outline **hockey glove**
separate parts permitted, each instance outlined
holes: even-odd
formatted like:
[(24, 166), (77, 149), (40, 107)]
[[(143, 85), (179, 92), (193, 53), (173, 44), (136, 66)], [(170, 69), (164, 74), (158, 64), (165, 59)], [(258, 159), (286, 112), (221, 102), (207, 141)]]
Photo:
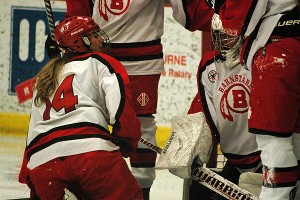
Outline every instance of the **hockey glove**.
[(219, 14), (220, 7), (227, 1), (225, 0), (206, 0), (206, 2), (209, 6), (210, 7), (214, 9), (215, 11), (215, 13)]
[(132, 149), (129, 141), (127, 140), (129, 139), (123, 138), (118, 138), (117, 141), (116, 146), (117, 144), (120, 148), (120, 152), (121, 150), (122, 155), (124, 158), (128, 158), (132, 152)]
[(120, 151), (121, 151), (123, 157), (128, 158), (130, 154), (131, 154), (133, 150), (131, 146), (130, 140), (127, 138), (122, 137), (118, 136), (119, 135), (115, 133), (119, 131), (115, 131), (119, 129), (115, 127), (114, 126), (114, 131), (112, 133), (113, 139), (114, 137), (114, 142), (116, 145), (120, 147)]
[(47, 54), (50, 60), (56, 57), (60, 56), (60, 51), (57, 44), (52, 38), (50, 34), (49, 34), (45, 42), (45, 48), (47, 52)]

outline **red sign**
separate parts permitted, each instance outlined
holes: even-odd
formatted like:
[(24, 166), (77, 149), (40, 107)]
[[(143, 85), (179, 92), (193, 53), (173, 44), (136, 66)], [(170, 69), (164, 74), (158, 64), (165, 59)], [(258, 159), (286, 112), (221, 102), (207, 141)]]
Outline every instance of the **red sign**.
[(33, 90), (36, 80), (36, 78), (32, 78), (32, 79), (27, 80), (19, 84), (15, 87), (15, 89), (19, 103), (21, 104), (30, 99), (33, 97)]

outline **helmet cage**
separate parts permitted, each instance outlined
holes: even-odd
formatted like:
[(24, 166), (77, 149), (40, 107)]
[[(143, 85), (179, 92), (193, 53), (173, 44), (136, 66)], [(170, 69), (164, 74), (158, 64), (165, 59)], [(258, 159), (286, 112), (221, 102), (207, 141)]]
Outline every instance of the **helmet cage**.
[(91, 53), (92, 51), (90, 47), (91, 43), (89, 39), (91, 37), (100, 38), (100, 39), (102, 42), (102, 44), (100, 52), (107, 53), (109, 53), (110, 47), (110, 41), (108, 36), (103, 30), (99, 28), (99, 29), (92, 30), (92, 31), (88, 33), (84, 33), (82, 38), (84, 43)]
[(219, 15), (215, 14), (214, 15), (212, 19), (212, 26), (211, 28), (212, 40), (214, 47), (224, 55), (227, 54), (231, 54), (234, 52), (239, 52), (242, 42), (241, 36), (234, 36), (227, 34), (225, 30), (222, 25), (222, 23), (219, 17)]

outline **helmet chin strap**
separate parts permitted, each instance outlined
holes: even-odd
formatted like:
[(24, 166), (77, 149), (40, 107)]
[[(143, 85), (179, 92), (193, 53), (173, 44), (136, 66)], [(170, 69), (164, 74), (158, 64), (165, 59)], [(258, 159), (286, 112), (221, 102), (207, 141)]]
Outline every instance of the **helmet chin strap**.
[(83, 35), (82, 40), (83, 38), (84, 46), (89, 50), (87, 51), (92, 52), (91, 47), (90, 48), (91, 43), (87, 36), (85, 35)]
[(237, 66), (239, 63), (240, 65), (240, 62), (238, 54), (233, 51), (230, 51), (228, 52), (224, 55), (225, 59), (224, 63), (226, 67), (233, 68)]

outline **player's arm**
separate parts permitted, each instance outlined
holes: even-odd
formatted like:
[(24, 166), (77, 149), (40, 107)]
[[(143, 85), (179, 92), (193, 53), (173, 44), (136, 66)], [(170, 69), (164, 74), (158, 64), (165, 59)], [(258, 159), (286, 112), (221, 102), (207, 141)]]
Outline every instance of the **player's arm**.
[(196, 0), (192, 1), (188, 0), (170, 0), (170, 2), (172, 6), (174, 19), (181, 25), (187, 29), (191, 31), (195, 31), (197, 30), (204, 31), (208, 31), (210, 30), (211, 20), (214, 10), (206, 4), (206, 2), (202, 0)]
[[(129, 81), (128, 76), (125, 69), (120, 62), (106, 55), (102, 54), (102, 57), (104, 57), (108, 63), (110, 70), (109, 74), (104, 77), (100, 77), (99, 83), (99, 87), (104, 91), (106, 106), (108, 110), (110, 117), (109, 121), (113, 128), (113, 133), (118, 140), (119, 138), (120, 146), (125, 145), (122, 147), (128, 148), (126, 154), (135, 151), (137, 147), (139, 141), (141, 137), (141, 125), (132, 107), (132, 103), (131, 90)], [(122, 155), (127, 157), (128, 155)]]
[(249, 1), (241, 0), (234, 0), (236, 1), (228, 0), (206, 0), (207, 4), (213, 8), (214, 8), (215, 12), (219, 14), (223, 26), (227, 33), (233, 35), (244, 35), (247, 30), (251, 19), (251, 23), (258, 23), (261, 18), (265, 12), (266, 7), (268, 1), (264, 1), (248, 0)]
[(67, 10), (65, 18), (73, 16), (87, 16), (91, 17), (92, 16), (93, 4), (94, 4), (92, 0), (66, 0)]

